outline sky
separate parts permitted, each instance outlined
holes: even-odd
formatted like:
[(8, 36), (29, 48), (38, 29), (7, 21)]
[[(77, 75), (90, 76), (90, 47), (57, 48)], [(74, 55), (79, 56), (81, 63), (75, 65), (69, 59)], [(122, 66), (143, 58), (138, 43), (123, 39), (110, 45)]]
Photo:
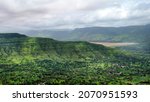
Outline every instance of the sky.
[(26, 30), (47, 29), (68, 29), (84, 27), (99, 26), (107, 26), (116, 27), (121, 26), (138, 25), (142, 25), (149, 24), (150, 22), (150, 0), (0, 0), (0, 32), (5, 31), (5, 32), (14, 31)]

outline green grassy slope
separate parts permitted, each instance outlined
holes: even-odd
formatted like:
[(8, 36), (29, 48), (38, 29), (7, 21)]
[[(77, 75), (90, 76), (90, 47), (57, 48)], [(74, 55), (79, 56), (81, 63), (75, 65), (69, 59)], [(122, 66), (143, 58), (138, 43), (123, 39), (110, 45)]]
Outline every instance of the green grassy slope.
[(148, 57), (138, 57), (109, 48), (99, 45), (91, 44), (87, 42), (67, 42), (57, 41), (52, 39), (46, 38), (40, 38), (28, 37), (23, 35), (17, 34), (0, 34), (0, 84), (150, 84), (150, 63)]

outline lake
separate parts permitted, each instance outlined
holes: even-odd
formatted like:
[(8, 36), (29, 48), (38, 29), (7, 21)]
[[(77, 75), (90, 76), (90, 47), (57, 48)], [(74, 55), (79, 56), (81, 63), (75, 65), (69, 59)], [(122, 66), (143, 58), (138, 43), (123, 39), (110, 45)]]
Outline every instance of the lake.
[(103, 45), (109, 47), (116, 47), (127, 46), (136, 45), (140, 43), (130, 42), (90, 42), (90, 43)]

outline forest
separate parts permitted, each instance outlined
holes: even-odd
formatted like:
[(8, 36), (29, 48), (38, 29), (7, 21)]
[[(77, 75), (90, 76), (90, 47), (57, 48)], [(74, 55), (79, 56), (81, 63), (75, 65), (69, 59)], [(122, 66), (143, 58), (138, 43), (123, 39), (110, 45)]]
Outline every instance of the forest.
[(86, 41), (59, 41), (48, 38), (34, 37), (30, 37), (16, 33), (8, 33), (2, 34), (1, 32), (0, 37), (0, 84), (5, 85), (64, 85), (150, 85), (150, 56), (147, 49), (143, 53), (128, 51), (121, 48), (111, 48), (100, 45), (92, 44)]

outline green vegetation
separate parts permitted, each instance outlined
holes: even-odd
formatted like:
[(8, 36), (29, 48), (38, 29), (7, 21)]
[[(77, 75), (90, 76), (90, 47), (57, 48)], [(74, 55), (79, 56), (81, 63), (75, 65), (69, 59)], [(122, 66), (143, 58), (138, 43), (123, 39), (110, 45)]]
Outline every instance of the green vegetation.
[(126, 52), (122, 52), (119, 50), (105, 47), (101, 45), (97, 45), (86, 42), (73, 42), (57, 41), (52, 39), (46, 38), (40, 38), (28, 37), (23, 35), (17, 34), (0, 34), (0, 84), (18, 84), (16, 85), (24, 84), (74, 84), (100, 84), (104, 85), (113, 84), (150, 84), (150, 61), (149, 54), (145, 55), (134, 54)]

